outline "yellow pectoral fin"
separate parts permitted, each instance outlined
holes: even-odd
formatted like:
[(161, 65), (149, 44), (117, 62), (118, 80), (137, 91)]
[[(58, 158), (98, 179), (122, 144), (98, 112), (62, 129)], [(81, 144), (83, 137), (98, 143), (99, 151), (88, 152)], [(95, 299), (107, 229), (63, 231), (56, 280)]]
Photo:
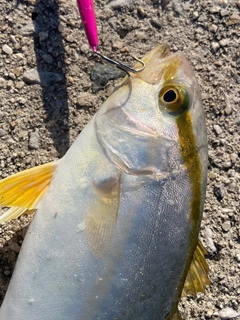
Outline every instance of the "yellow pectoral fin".
[(113, 236), (117, 220), (118, 213), (120, 201), (120, 175), (115, 176), (117, 177), (112, 177), (100, 184), (93, 186), (93, 191), (91, 195), (91, 202), (88, 207), (87, 213), (85, 219), (85, 223), (86, 233), (89, 245), (92, 253), (96, 258), (100, 258), (107, 250)]
[(182, 293), (182, 297), (188, 295), (188, 294), (195, 295), (199, 292), (203, 292), (204, 294), (206, 286), (210, 284), (210, 282), (207, 274), (209, 270), (209, 268), (204, 256), (205, 254), (206, 256), (206, 251), (199, 239), (194, 255), (187, 275)]
[(24, 213), (28, 213), (37, 208), (37, 206), (48, 187), (50, 183), (53, 174), (58, 164), (58, 160), (50, 163), (29, 169), (6, 178), (0, 181), (0, 206), (12, 207), (0, 217), (0, 223), (13, 219), (15, 219)]

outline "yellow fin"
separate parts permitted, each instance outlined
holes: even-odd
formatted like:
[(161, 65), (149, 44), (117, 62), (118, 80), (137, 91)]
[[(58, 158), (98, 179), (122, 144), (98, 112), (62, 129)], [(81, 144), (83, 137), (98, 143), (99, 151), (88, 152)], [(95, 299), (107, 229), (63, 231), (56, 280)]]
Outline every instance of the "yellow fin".
[(199, 292), (205, 292), (206, 285), (210, 285), (210, 282), (207, 273), (209, 270), (209, 268), (204, 256), (207, 253), (201, 242), (199, 240), (195, 251), (193, 257), (189, 270), (187, 275), (182, 293), (182, 297), (188, 295), (188, 294), (192, 295), (196, 295)]
[(120, 175), (115, 176), (117, 177), (112, 177), (104, 181), (98, 185), (94, 184), (93, 189), (93, 193), (91, 196), (91, 203), (89, 204), (88, 211), (84, 220), (85, 224), (87, 238), (92, 253), (96, 258), (100, 258), (106, 251), (111, 241), (115, 228), (117, 220), (118, 212), (120, 201)]
[(20, 172), (4, 179), (0, 181), (0, 206), (12, 207), (0, 217), (0, 223), (16, 218), (25, 213), (29, 213), (36, 209), (41, 199), (49, 185), (53, 174), (58, 164), (58, 161), (54, 161), (49, 163)]

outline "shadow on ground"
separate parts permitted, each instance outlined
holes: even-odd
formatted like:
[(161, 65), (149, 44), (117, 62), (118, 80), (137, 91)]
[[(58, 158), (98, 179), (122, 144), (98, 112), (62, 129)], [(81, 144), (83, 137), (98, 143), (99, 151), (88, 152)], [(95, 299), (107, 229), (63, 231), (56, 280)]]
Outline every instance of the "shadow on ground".
[(61, 32), (59, 32), (59, 6), (54, 1), (44, 0), (37, 1), (33, 12), (32, 13), (32, 19), (35, 23), (35, 29), (34, 46), (36, 57), (37, 67), (40, 77), (41, 83), (44, 83), (43, 72), (50, 72), (54, 75), (60, 75), (62, 81), (52, 81), (50, 85), (42, 85), (42, 94), (43, 106), (47, 115), (46, 120), (47, 125), (46, 126), (50, 132), (55, 147), (60, 157), (64, 155), (69, 148), (69, 114), (67, 100), (67, 86), (65, 72), (64, 47)]

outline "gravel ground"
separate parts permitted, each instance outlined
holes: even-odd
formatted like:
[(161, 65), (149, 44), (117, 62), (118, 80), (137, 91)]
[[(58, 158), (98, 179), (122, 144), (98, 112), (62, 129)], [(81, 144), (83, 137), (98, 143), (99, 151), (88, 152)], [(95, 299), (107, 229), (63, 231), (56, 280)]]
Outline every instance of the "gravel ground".
[[(207, 260), (209, 264), (211, 285), (206, 291), (206, 295), (200, 294), (195, 297), (183, 298), (180, 307), (184, 319), (231, 319), (240, 312), (240, 218), (239, 213), (240, 147), (239, 129), (240, 123), (240, 50), (240, 0), (156, 1), (114, 0), (108, 3), (102, 0), (95, 0), (100, 37), (101, 50), (106, 55), (127, 63), (133, 64), (130, 54), (140, 57), (159, 43), (170, 43), (173, 52), (180, 50), (185, 52), (192, 64), (201, 87), (207, 122), (209, 146), (209, 166), (207, 195), (201, 234), (201, 238), (208, 251)], [(71, 1), (61, 0), (0, 0), (0, 174), (1, 178), (30, 167), (48, 162), (63, 156), (77, 136), (112, 90), (116, 78), (120, 76), (119, 71), (88, 60), (91, 55), (75, 5)], [(4, 297), (24, 235), (31, 218), (26, 216), (0, 226), (0, 301)]]

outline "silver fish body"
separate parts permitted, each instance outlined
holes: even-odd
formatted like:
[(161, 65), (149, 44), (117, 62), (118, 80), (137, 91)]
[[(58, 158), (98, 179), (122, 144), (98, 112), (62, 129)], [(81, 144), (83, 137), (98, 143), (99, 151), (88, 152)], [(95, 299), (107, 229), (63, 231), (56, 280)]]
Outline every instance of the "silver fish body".
[[(166, 46), (159, 46), (145, 57), (146, 69), (139, 75), (128, 78), (109, 98), (82, 132), (64, 157), (60, 160), (49, 187), (38, 207), (37, 212), (27, 232), (6, 297), (0, 311), (0, 320), (15, 320), (20, 319), (41, 320), (161, 320), (173, 318), (191, 260), (196, 246), (203, 207), (206, 185), (207, 155), (207, 146), (205, 122), (198, 85), (190, 67), (182, 53), (164, 56)], [(166, 106), (162, 107), (159, 95), (165, 85), (183, 86), (188, 94), (188, 104), (168, 113), (168, 99)], [(169, 95), (174, 94), (170, 86)]]

